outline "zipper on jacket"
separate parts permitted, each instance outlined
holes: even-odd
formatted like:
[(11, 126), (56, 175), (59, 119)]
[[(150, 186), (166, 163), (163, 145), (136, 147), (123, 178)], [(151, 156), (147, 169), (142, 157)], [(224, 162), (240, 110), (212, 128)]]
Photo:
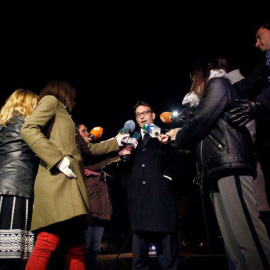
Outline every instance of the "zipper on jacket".
[(198, 185), (202, 188), (205, 175), (208, 167), (209, 159), (204, 162), (203, 161), (203, 152), (202, 154), (203, 148), (203, 139), (200, 143), (200, 161), (202, 165), (202, 168), (200, 172), (199, 168), (198, 163), (197, 161), (196, 164), (197, 174), (193, 180), (193, 184), (194, 183)]
[(224, 150), (224, 148), (213, 136), (209, 134), (208, 137), (209, 135), (209, 137), (220, 150)]
[(203, 157), (202, 153), (203, 143), (203, 139), (200, 144), (200, 156), (201, 162), (203, 165)]

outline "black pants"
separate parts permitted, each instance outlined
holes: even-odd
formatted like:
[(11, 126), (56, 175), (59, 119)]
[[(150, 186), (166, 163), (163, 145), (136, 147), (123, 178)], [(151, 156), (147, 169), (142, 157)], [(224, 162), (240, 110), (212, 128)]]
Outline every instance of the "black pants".
[(140, 232), (133, 233), (132, 248), (133, 255), (132, 264), (132, 270), (149, 270), (149, 247), (150, 243), (156, 246), (157, 255), (159, 256), (162, 254), (164, 261), (164, 270), (178, 270), (180, 266), (180, 250), (178, 234), (176, 233), (162, 233)]

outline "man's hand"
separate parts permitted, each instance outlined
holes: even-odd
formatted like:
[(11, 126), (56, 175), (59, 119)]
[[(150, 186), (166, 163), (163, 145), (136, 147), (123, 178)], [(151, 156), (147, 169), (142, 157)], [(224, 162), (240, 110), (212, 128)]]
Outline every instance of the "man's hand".
[(132, 147), (130, 145), (126, 145), (125, 148), (124, 148), (120, 151), (119, 152), (119, 156), (122, 157), (120, 156), (130, 155), (132, 151)]
[(76, 176), (70, 168), (69, 169), (70, 164), (70, 160), (66, 157), (64, 157), (56, 166), (59, 170), (60, 171), (64, 174), (69, 178), (77, 178)]
[(250, 121), (255, 118), (260, 114), (262, 113), (264, 109), (262, 104), (259, 101), (255, 100), (241, 99), (237, 99), (229, 103), (229, 111), (225, 113), (225, 120), (234, 125), (241, 126), (243, 126)]

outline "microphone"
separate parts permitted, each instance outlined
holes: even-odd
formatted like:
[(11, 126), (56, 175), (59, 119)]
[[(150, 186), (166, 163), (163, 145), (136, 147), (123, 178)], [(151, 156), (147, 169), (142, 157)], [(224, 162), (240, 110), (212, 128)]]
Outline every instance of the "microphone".
[[(135, 129), (135, 122), (132, 120), (128, 120), (124, 125), (124, 127), (118, 131), (118, 133), (123, 135), (124, 134), (131, 134)], [(126, 137), (121, 140), (121, 144), (124, 145), (126, 144), (128, 139), (130, 138), (128, 137)]]
[(123, 134), (128, 134), (132, 133), (135, 129), (135, 122), (133, 120), (129, 120), (127, 121), (126, 121), (123, 128), (118, 131), (118, 133)]
[[(139, 140), (141, 136), (139, 132), (138, 131), (134, 131), (134, 133), (133, 133), (131, 138), (128, 139), (126, 145), (129, 145), (132, 149), (132, 150), (137, 148), (138, 143), (138, 139)], [(121, 155), (121, 160), (124, 162), (128, 162), (130, 158), (130, 155), (123, 155), (122, 157)]]
[(138, 140), (139, 140), (141, 136), (139, 132), (138, 131), (134, 131), (134, 133), (133, 133), (131, 138), (129, 138), (127, 144), (128, 144), (133, 148), (131, 149), (136, 149), (136, 148), (138, 144)]
[(96, 140), (100, 138), (102, 136), (103, 132), (103, 128), (101, 127), (95, 127), (88, 133), (91, 134), (87, 137), (92, 140)]
[(164, 112), (160, 114), (160, 120), (164, 123), (170, 123), (174, 122), (172, 120), (172, 112)]
[(143, 125), (142, 129), (147, 133), (148, 133), (148, 126), (151, 126), (149, 125), (151, 124), (147, 123)]
[(157, 126), (153, 124), (146, 123), (142, 128), (145, 132), (149, 134), (152, 138), (154, 138), (158, 137), (161, 133), (161, 129)]
[(191, 115), (191, 114), (187, 108), (183, 108), (179, 113), (177, 112), (164, 112), (160, 114), (160, 118), (162, 122), (167, 124), (172, 123), (176, 123), (181, 124), (181, 126), (185, 124), (187, 120)]

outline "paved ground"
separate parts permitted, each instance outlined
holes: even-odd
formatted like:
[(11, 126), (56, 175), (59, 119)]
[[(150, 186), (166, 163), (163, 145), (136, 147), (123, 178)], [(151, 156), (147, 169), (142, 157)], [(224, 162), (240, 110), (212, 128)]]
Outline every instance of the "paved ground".
[[(214, 270), (229, 270), (226, 257), (224, 254), (217, 255), (193, 254), (182, 254), (181, 257), (181, 270), (197, 270), (201, 269)], [(127, 270), (131, 269), (131, 264), (132, 254), (128, 253), (129, 254), (121, 254), (116, 262), (114, 263), (116, 255), (99, 255), (99, 270)], [(151, 256), (150, 263), (150, 270), (159, 270), (161, 269), (158, 264), (157, 258), (155, 256)], [(113, 262), (114, 264), (112, 268)]]
[[(194, 252), (188, 253), (186, 252), (181, 254), (181, 265), (180, 270), (199, 270), (203, 269), (212, 270), (229, 270), (226, 255), (222, 253), (223, 254), (208, 255), (204, 252)], [(117, 255), (113, 254), (99, 255), (98, 258), (99, 262), (98, 266), (99, 266), (98, 270), (131, 270), (132, 253), (121, 253), (117, 260), (115, 260)], [(64, 257), (58, 255), (53, 257), (52, 258), (50, 265), (48, 269), (51, 270), (59, 270), (64, 269)], [(157, 258), (154, 254), (150, 254), (150, 270), (161, 270)]]

